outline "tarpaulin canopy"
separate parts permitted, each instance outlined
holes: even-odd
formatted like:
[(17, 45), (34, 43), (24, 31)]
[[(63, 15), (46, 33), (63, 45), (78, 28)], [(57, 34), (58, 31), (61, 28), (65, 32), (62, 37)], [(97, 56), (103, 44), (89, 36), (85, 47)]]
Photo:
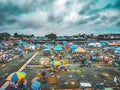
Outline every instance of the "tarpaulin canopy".
[(108, 41), (103, 40), (99, 42), (102, 43), (100, 44), (104, 45), (108, 44)]
[(46, 45), (42, 48), (47, 49), (49, 49), (51, 47)]
[(77, 49), (78, 48), (80, 47), (77, 45), (72, 45), (69, 47), (73, 50)]
[(68, 42), (64, 41), (61, 43), (65, 46), (69, 45), (68, 44)]
[(82, 48), (79, 48), (74, 50), (78, 53), (82, 53), (86, 52), (86, 50)]
[(44, 52), (50, 52), (50, 49), (43, 49)]
[(120, 51), (120, 45), (119, 47), (115, 48), (116, 51)]
[(54, 50), (57, 51), (61, 51), (62, 49), (63, 48), (59, 45), (55, 46)]

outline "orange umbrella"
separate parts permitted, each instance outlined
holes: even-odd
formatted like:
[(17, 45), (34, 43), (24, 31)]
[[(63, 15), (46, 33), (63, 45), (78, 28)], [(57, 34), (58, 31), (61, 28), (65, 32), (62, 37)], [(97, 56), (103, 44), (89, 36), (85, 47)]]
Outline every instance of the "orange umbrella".
[(1, 56), (5, 53), (2, 52), (0, 52), (0, 56)]
[(24, 49), (25, 51), (30, 50), (30, 49), (31, 48), (27, 47)]
[(79, 48), (75, 50), (77, 53), (85, 53), (86, 51), (86, 50), (82, 48)]

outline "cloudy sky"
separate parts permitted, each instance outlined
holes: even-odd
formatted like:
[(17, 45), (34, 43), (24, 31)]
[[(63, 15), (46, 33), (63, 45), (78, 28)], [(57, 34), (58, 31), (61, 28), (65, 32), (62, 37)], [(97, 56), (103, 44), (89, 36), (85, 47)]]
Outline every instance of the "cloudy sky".
[(15, 33), (16, 32), (22, 34), (28, 34), (41, 35), (45, 35), (50, 33), (54, 33), (58, 35), (71, 35), (81, 33), (91, 34), (92, 33), (98, 34), (107, 33), (120, 33), (120, 0), (0, 0), (0, 32), (7, 32), (11, 34)]

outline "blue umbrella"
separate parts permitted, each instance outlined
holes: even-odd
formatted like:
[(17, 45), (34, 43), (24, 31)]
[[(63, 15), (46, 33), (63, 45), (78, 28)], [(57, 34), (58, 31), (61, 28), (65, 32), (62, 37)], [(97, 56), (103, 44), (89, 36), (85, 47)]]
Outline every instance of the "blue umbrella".
[(18, 49), (18, 52), (22, 52), (22, 49)]
[(72, 45), (69, 47), (73, 50), (77, 49), (79, 47), (76, 45)]
[(31, 86), (32, 90), (39, 90), (40, 86), (41, 88), (41, 83), (38, 81), (34, 81), (36, 82), (33, 82)]
[(53, 61), (49, 63), (53, 66), (59, 66), (61, 63), (57, 61)]

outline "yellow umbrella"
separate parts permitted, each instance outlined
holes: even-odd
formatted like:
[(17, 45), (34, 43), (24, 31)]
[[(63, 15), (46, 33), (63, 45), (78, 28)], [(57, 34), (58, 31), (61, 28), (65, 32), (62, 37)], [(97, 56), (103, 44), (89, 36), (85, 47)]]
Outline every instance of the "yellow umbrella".
[(52, 61), (50, 64), (54, 66), (59, 66), (61, 63), (58, 61)]
[(15, 73), (11, 73), (6, 79), (8, 81), (14, 81), (12, 82), (23, 79), (26, 77), (26, 73), (24, 72), (13, 72)]

